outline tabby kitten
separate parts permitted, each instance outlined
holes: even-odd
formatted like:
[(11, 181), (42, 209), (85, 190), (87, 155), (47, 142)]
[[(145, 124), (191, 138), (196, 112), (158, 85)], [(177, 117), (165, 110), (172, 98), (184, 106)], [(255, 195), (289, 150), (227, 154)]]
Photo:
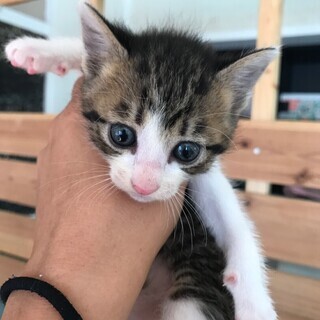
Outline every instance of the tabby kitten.
[(30, 74), (51, 71), (64, 75), (70, 68), (82, 68), (84, 75), (82, 106), (92, 141), (103, 154), (110, 165), (112, 182), (136, 200), (143, 202), (168, 199), (175, 196), (182, 182), (188, 181), (188, 188), (180, 223), (160, 252), (152, 268), (147, 282), (129, 319), (196, 320), (210, 319), (265, 320), (275, 320), (276, 316), (266, 285), (263, 261), (251, 221), (246, 217), (230, 184), (222, 172), (219, 163), (219, 156), (229, 148), (241, 110), (247, 105), (254, 84), (272, 59), (278, 54), (277, 49), (269, 48), (255, 51), (231, 60), (216, 53), (211, 46), (190, 33), (167, 29), (162, 30), (150, 29), (138, 34), (133, 33), (127, 28), (109, 23), (87, 4), (81, 4), (81, 15), (83, 30), (83, 41), (71, 39), (49, 40), (25, 38), (15, 40), (6, 47), (7, 56), (13, 65), (26, 69)]

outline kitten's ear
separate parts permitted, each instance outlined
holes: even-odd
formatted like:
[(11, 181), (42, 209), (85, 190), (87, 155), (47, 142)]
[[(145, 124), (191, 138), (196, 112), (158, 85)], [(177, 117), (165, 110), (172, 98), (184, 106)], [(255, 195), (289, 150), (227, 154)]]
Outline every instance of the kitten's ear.
[(216, 76), (216, 79), (222, 87), (227, 88), (231, 92), (233, 99), (233, 108), (237, 108), (237, 111), (241, 111), (241, 109), (246, 107), (246, 104), (252, 93), (253, 87), (268, 65), (279, 53), (279, 48), (270, 47), (265, 49), (257, 50), (241, 58), (224, 69), (219, 72)]
[(97, 75), (99, 70), (105, 64), (109, 62), (127, 57), (127, 50), (121, 45), (107, 25), (105, 20), (98, 12), (98, 11), (85, 1), (81, 1), (79, 8), (81, 17), (82, 27), (82, 31), (85, 53), (83, 64), (83, 69), (84, 73), (93, 76)]

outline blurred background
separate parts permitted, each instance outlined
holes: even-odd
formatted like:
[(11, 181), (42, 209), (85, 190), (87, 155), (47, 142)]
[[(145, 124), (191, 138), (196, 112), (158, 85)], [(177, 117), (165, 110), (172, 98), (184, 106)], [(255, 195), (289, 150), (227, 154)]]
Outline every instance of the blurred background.
[[(212, 43), (219, 50), (226, 50), (241, 51), (254, 47), (257, 35), (259, 0), (237, 0), (217, 1), (207, 0), (195, 1), (187, 0), (163, 1), (131, 0), (107, 0), (102, 8), (106, 17), (112, 21), (122, 21), (136, 31), (151, 25), (157, 25), (161, 26), (168, 23), (185, 28), (195, 30)], [(320, 0), (292, 0), (284, 2), (284, 10), (282, 26), (283, 56), (281, 69), (279, 118), (291, 118), (320, 119), (320, 109), (319, 102), (320, 83), (317, 76), (320, 71), (320, 21), (319, 17), (320, 7)], [(22, 4), (0, 7), (0, 44), (1, 48), (8, 40), (20, 35), (35, 35), (39, 37), (80, 36), (81, 31), (77, 8), (78, 0), (33, 0)], [(50, 74), (43, 76), (30, 77), (23, 72), (14, 69), (1, 58), (0, 101), (0, 110), (39, 111), (50, 113), (59, 112), (65, 105), (68, 100), (73, 82), (77, 75), (72, 73), (62, 78)], [(20, 97), (15, 94), (19, 91)]]
[[(255, 47), (258, 31), (260, 0), (197, 0), (154, 1), (146, 0), (108, 0), (104, 1), (93, 1), (101, 6), (101, 10), (110, 21), (121, 21), (137, 32), (149, 26), (161, 26), (168, 24), (197, 31), (205, 40), (210, 41), (216, 50), (223, 51), (242, 52)], [(282, 43), (282, 55), (280, 63), (280, 74), (275, 115), (274, 119), (316, 124), (320, 119), (320, 0), (284, 0), (281, 31)], [(1, 48), (11, 39), (24, 35), (46, 38), (75, 36), (80, 38), (81, 30), (77, 8), (78, 0), (38, 0), (28, 1), (0, 0), (0, 44)], [(65, 107), (69, 99), (73, 84), (80, 73), (73, 71), (63, 78), (52, 74), (29, 76), (24, 71), (13, 68), (5, 59), (1, 49), (0, 58), (0, 112), (38, 112), (55, 115)], [(267, 194), (272, 195), (308, 200), (309, 208), (306, 213), (319, 212), (320, 191), (311, 187), (312, 184), (300, 185), (281, 184), (276, 182), (268, 186)], [(303, 267), (298, 263), (287, 262), (270, 259), (269, 263), (274, 269), (314, 280), (320, 280), (320, 248), (312, 249), (317, 259)], [(320, 318), (320, 286), (318, 281), (313, 283), (307, 288), (309, 296), (314, 296), (311, 308), (318, 309), (305, 316), (282, 318), (293, 320), (315, 320)], [(0, 211), (4, 209), (27, 214), (34, 212), (33, 206), (16, 206), (0, 199)], [(320, 229), (314, 229), (310, 236), (318, 244)], [(246, 182), (240, 179), (235, 184), (241, 189), (246, 189)], [(249, 118), (251, 113), (249, 104), (244, 116)], [(293, 304), (301, 298), (298, 294), (295, 299)], [(320, 182), (313, 183), (319, 189)], [(320, 222), (319, 215), (314, 221)], [(282, 286), (288, 285), (285, 281)], [(287, 143), (293, 144), (294, 140)], [(290, 291), (290, 280), (288, 290)]]

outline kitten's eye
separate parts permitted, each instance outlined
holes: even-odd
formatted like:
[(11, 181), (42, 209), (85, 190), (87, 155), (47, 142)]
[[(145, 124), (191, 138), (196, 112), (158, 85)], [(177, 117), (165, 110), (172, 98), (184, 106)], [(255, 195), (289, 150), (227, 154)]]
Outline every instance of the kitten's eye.
[(123, 147), (129, 147), (133, 146), (136, 142), (136, 136), (135, 131), (131, 128), (123, 124), (112, 124), (110, 130), (110, 136), (113, 142), (116, 146)]
[(200, 153), (201, 147), (197, 143), (191, 142), (181, 142), (174, 148), (173, 152), (173, 156), (178, 160), (181, 162), (185, 163), (189, 163), (193, 161), (197, 158)]

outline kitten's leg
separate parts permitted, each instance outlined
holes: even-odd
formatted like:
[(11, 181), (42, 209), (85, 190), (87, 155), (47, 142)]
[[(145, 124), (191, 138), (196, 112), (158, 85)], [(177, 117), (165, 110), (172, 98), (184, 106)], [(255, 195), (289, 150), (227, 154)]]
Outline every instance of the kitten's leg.
[(227, 266), (224, 272), (224, 278), (225, 284), (232, 294), (235, 302), (236, 316), (236, 320), (273, 320), (277, 318), (267, 287), (263, 258), (260, 253), (260, 250), (252, 222), (250, 221), (241, 207), (234, 191), (228, 180), (221, 171), (219, 164), (209, 172), (193, 178), (190, 184), (191, 193), (194, 200), (200, 207), (201, 215), (207, 226), (211, 230), (219, 245), (225, 251), (227, 262)]
[(226, 267), (224, 254), (218, 246), (214, 238), (207, 230), (200, 219), (195, 205), (190, 197), (189, 191), (187, 190), (183, 209), (181, 214), (180, 221), (177, 225), (176, 229), (161, 250), (159, 256), (168, 264), (168, 268), (172, 273), (172, 284), (162, 308), (162, 316), (161, 320), (234, 320), (234, 305), (232, 297), (230, 293), (224, 285), (223, 280), (223, 271)]
[(83, 45), (81, 40), (76, 38), (64, 38), (48, 40), (28, 37), (23, 37), (14, 40), (8, 43), (5, 48), (5, 51), (7, 58), (13, 66), (24, 69), (30, 74), (35, 74), (48, 72), (52, 72), (60, 75), (64, 75), (71, 69), (81, 69), (81, 62), (83, 50)]

